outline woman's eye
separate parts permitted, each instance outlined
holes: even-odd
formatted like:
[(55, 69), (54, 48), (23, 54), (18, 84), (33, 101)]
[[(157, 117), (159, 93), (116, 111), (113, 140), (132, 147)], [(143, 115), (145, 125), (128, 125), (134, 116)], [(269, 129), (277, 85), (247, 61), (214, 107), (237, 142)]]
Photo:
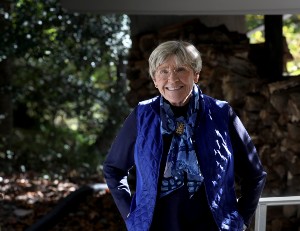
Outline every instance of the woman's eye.
[(161, 71), (160, 69), (160, 74), (168, 74), (170, 72), (166, 69), (162, 69)]

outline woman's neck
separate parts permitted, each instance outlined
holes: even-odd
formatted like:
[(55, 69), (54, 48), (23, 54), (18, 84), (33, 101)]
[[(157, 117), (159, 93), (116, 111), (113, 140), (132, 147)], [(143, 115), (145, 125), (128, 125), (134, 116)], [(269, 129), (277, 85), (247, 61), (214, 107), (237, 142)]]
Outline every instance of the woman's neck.
[(189, 105), (190, 104), (186, 104), (182, 106), (175, 106), (170, 104), (170, 105), (175, 117), (179, 117), (182, 116), (186, 117)]

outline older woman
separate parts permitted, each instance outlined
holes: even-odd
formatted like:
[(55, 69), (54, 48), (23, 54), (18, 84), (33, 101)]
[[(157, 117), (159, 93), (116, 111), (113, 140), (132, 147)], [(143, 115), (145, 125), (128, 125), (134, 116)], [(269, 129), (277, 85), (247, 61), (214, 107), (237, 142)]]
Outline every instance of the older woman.
[[(195, 230), (212, 231), (242, 231), (249, 225), (265, 183), (266, 174), (262, 166), (255, 148), (246, 130), (233, 110), (226, 102), (217, 100), (203, 94), (197, 84), (202, 66), (202, 61), (199, 51), (190, 43), (179, 41), (169, 41), (159, 45), (151, 54), (149, 60), (149, 71), (155, 86), (160, 91), (160, 96), (141, 102), (128, 117), (111, 147), (104, 165), (104, 173), (106, 180), (116, 204), (126, 224), (128, 231), (191, 231)], [(132, 197), (127, 180), (128, 172), (134, 165), (136, 169), (136, 191)], [(235, 191), (235, 176), (241, 185), (241, 196), (238, 200)]]

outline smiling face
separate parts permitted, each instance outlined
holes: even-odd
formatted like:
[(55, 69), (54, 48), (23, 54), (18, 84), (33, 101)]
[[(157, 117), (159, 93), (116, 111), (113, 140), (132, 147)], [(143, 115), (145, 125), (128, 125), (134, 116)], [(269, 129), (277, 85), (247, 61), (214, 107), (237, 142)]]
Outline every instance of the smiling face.
[(158, 66), (155, 72), (153, 77), (153, 81), (155, 85), (158, 89), (162, 96), (174, 106), (182, 106), (188, 103), (189, 99), (191, 95), (194, 83), (197, 83), (199, 78), (199, 73), (195, 73), (191, 68), (183, 64), (179, 63), (175, 55), (172, 55), (165, 60), (162, 64)]

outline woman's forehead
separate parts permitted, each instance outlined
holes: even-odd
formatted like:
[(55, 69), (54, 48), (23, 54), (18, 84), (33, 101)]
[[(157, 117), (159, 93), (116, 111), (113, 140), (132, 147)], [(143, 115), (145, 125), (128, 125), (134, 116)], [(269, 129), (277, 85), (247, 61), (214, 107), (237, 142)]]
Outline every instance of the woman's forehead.
[(175, 55), (170, 55), (166, 57), (162, 60), (160, 61), (162, 62), (158, 63), (158, 66), (167, 65), (173, 65), (175, 64), (176, 66), (185, 65), (186, 63), (179, 57), (174, 54)]

